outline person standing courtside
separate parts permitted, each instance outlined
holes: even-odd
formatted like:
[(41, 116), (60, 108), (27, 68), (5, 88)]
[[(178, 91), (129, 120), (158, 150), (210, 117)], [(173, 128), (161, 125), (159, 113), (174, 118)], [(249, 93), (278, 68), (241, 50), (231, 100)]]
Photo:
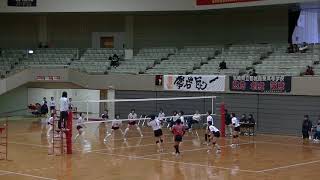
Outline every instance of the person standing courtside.
[(69, 101), (67, 97), (67, 92), (64, 91), (62, 94), (62, 97), (60, 99), (60, 118), (58, 124), (58, 128), (61, 129), (65, 129), (66, 127), (66, 122), (68, 118), (69, 103)]
[(225, 109), (225, 117), (226, 131), (226, 137), (231, 136), (232, 136), (232, 126), (231, 115), (229, 114), (227, 109)]
[(303, 139), (306, 140), (304, 139), (309, 139), (309, 137), (311, 130), (312, 126), (312, 122), (309, 120), (309, 116), (307, 114), (306, 116), (305, 114), (304, 119), (302, 126), (302, 131)]
[(50, 113), (55, 113), (56, 107), (56, 103), (54, 99), (54, 97), (51, 97), (50, 101), (49, 102), (50, 109)]

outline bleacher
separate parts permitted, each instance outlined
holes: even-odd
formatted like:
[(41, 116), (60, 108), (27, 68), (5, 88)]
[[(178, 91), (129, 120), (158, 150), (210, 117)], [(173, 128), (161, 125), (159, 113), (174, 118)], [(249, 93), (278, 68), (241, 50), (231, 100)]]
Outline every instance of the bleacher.
[(20, 61), (24, 54), (26, 54), (26, 50), (14, 49), (3, 49), (5, 50), (1, 50), (0, 63), (0, 77), (3, 78), (4, 78), (13, 73), (14, 73), (14, 68)]
[(26, 54), (15, 68), (15, 71), (19, 71), (30, 68), (49, 68), (66, 67), (70, 64), (72, 59), (76, 57), (77, 51), (77, 49), (73, 48), (50, 48), (46, 49), (35, 49), (32, 54)]
[[(213, 46), (187, 46), (179, 50), (173, 47), (144, 48), (139, 50), (137, 54), (131, 59), (124, 59), (124, 50), (108, 49), (95, 49), (89, 48), (81, 51), (75, 48), (57, 48), (35, 49), (33, 54), (27, 54), (27, 49), (3, 49), (0, 58), (0, 76), (3, 78), (20, 71), (29, 68), (37, 67), (50, 68), (65, 67), (90, 74), (150, 74), (154, 75), (169, 74), (210, 74), (239, 75), (247, 73), (251, 69), (255, 69), (258, 75), (283, 75), (298, 76), (302, 75), (307, 66), (312, 66), (316, 75), (320, 75), (320, 67), (319, 63), (320, 51), (320, 44), (309, 45), (309, 50), (305, 53), (286, 53), (287, 48), (287, 44), (276, 44), (272, 45), (266, 44), (248, 44), (246, 45), (234, 45), (227, 47), (217, 45)], [(109, 57), (115, 54), (119, 55), (121, 61), (119, 67), (111, 67)], [(220, 70), (219, 65), (222, 61), (226, 61), (227, 69)]]
[(221, 52), (221, 47), (217, 46), (198, 46), (200, 47), (192, 46), (188, 46), (178, 51), (177, 50), (175, 54), (171, 54), (168, 58), (164, 60), (159, 64), (155, 65), (153, 68), (146, 71), (146, 74), (180, 74), (178, 75), (185, 74), (191, 74), (194, 70), (195, 69), (200, 68), (202, 64), (207, 63), (209, 59), (214, 57), (220, 50)]
[(106, 49), (100, 48), (102, 49), (98, 49), (88, 48), (90, 49), (86, 49), (82, 56), (81, 55), (80, 60), (73, 61), (70, 66), (69, 68), (75, 70), (88, 73), (91, 74), (106, 74), (109, 69), (110, 69), (110, 65), (111, 61), (110, 62), (109, 57), (114, 56), (112, 55), (116, 54), (120, 57), (124, 56), (124, 50), (110, 49)]
[(306, 68), (306, 66), (310, 66), (313, 67), (315, 62), (319, 61), (319, 55), (317, 51), (313, 51), (313, 49), (311, 45), (310, 48), (312, 48), (305, 53), (286, 53), (287, 49), (287, 46), (283, 45), (284, 46), (276, 47), (274, 48), (274, 52), (267, 58), (262, 61), (262, 63), (255, 66), (256, 72), (257, 73), (263, 75), (280, 75), (297, 76), (302, 75)]
[(111, 68), (108, 72), (110, 74), (140, 74), (144, 73), (149, 69), (154, 67), (154, 65), (161, 62), (161, 60), (168, 58), (169, 55), (174, 54), (177, 50), (176, 48), (168, 47), (155, 47), (153, 48), (144, 48), (139, 51), (132, 59), (124, 60), (126, 61), (121, 62), (119, 66), (115, 68)]
[[(270, 52), (271, 50), (271, 46), (269, 45), (251, 44), (253, 45), (234, 45), (228, 48), (225, 48), (220, 55), (211, 60), (206, 64), (202, 65), (201, 68), (194, 71), (193, 74), (211, 74), (232, 75), (237, 75), (246, 71), (246, 69), (252, 67), (254, 63), (259, 63), (263, 57), (267, 56)], [(220, 70), (219, 68), (219, 64), (223, 61), (227, 62), (226, 63), (227, 69), (224, 69)]]

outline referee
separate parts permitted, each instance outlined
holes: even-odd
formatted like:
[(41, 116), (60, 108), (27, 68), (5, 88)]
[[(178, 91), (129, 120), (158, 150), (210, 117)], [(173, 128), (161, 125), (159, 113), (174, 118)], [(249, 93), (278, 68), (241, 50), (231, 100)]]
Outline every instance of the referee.
[(66, 122), (68, 118), (69, 102), (68, 98), (67, 97), (67, 92), (64, 91), (62, 94), (62, 97), (60, 99), (60, 118), (58, 123), (58, 127), (59, 129), (64, 128), (65, 130), (66, 126)]

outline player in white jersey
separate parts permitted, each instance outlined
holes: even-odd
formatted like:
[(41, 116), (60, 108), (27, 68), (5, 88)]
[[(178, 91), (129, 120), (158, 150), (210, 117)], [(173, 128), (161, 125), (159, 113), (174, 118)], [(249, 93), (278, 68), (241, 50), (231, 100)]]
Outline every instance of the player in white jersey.
[(50, 137), (50, 133), (52, 132), (54, 124), (54, 121), (57, 120), (56, 114), (55, 113), (51, 113), (51, 117), (49, 119), (48, 117), (47, 124), (48, 127), (47, 132), (47, 136)]
[(178, 114), (178, 118), (180, 119), (182, 124), (185, 125), (185, 119), (183, 115), (184, 115), (184, 112), (182, 111), (181, 110)]
[[(220, 137), (220, 133), (219, 129), (215, 127), (212, 123), (212, 121), (210, 121), (209, 124), (210, 138), (212, 145), (212, 149), (216, 148), (216, 153), (220, 153), (221, 152), (220, 147), (217, 142), (218, 138)], [(210, 152), (210, 149), (207, 151)]]
[(191, 122), (188, 122), (189, 131), (192, 131), (193, 124), (198, 124), (201, 119), (201, 115), (198, 110), (196, 110), (194, 115), (193, 115), (191, 120), (189, 121)]
[(147, 124), (153, 129), (155, 138), (156, 138), (156, 144), (158, 147), (158, 151), (161, 152), (163, 151), (163, 135), (161, 127), (161, 123), (159, 119), (154, 116), (156, 115), (151, 115), (149, 116), (150, 120)]
[(82, 115), (81, 111), (79, 115), (81, 116), (77, 119), (77, 121), (76, 128), (78, 132), (78, 133), (75, 138), (74, 141), (75, 143), (78, 138), (79, 137), (81, 136), (83, 138), (85, 132), (84, 132), (83, 128), (86, 127), (84, 123), (83, 113)]
[(104, 139), (105, 143), (107, 141), (108, 137), (110, 137), (116, 130), (120, 130), (121, 134), (124, 135), (124, 133), (121, 128), (122, 122), (119, 120), (120, 118), (119, 114), (118, 116), (117, 114), (115, 120), (112, 121), (111, 125), (111, 129), (110, 131), (112, 132), (107, 132), (107, 134)]
[(211, 116), (212, 112), (211, 111), (207, 111), (207, 119), (206, 117), (207, 121), (206, 119), (207, 124), (206, 122), (205, 138), (205, 143), (203, 144), (208, 144), (209, 143), (209, 139), (208, 136), (210, 135), (209, 126), (210, 121), (212, 125), (213, 123), (213, 117)]
[(167, 127), (168, 128), (170, 128), (170, 130), (175, 123), (178, 118), (179, 120), (179, 116), (177, 112), (178, 111), (173, 111), (173, 115), (171, 117), (169, 121), (169, 123)]
[(231, 116), (232, 120), (233, 132), (233, 136), (232, 145), (231, 145), (232, 147), (239, 146), (239, 140), (240, 142), (239, 138), (240, 126), (239, 119), (236, 117), (235, 113), (232, 113)]
[(163, 110), (164, 109), (160, 109), (160, 111), (158, 115), (158, 119), (162, 124), (164, 122), (165, 118), (165, 114)]
[(141, 137), (143, 137), (143, 136), (142, 132), (140, 128), (136, 123), (137, 118), (137, 114), (135, 113), (135, 109), (132, 109), (128, 116), (128, 125), (126, 129), (125, 128), (124, 136), (124, 140), (126, 140), (128, 132), (131, 127), (135, 126), (138, 131), (139, 132)]
[(54, 99), (54, 97), (51, 97), (50, 101), (49, 102), (50, 113), (55, 113), (56, 107), (56, 103)]

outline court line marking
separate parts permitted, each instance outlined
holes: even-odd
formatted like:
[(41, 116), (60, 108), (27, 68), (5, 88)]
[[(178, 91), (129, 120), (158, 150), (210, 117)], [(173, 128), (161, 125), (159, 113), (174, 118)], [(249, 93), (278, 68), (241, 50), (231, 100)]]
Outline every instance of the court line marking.
[(31, 146), (43, 148), (48, 148), (48, 145), (34, 144), (26, 143), (22, 143), (14, 141), (9, 141), (8, 143), (20, 145)]
[(320, 160), (315, 160), (317, 161), (313, 161), (301, 163), (294, 164), (283, 166), (273, 168), (261, 170), (256, 172), (261, 173), (267, 172), (283, 169), (287, 169), (292, 167), (296, 167), (310, 164), (319, 163), (320, 161)]
[[(155, 161), (168, 162), (166, 163), (181, 164), (187, 166), (197, 166), (209, 168), (214, 168), (228, 170), (234, 170), (234, 168), (230, 168), (218, 166), (206, 165), (194, 163), (190, 163), (184, 162), (175, 161), (159, 159), (150, 158), (138, 156), (131, 156), (115, 154), (111, 153), (107, 153), (95, 152), (97, 154), (102, 154), (110, 156), (115, 156), (127, 158), (134, 159), (146, 160)], [(236, 169), (239, 171), (251, 173), (257, 173), (257, 171), (252, 170), (240, 169)]]
[(38, 171), (42, 171), (56, 168), (52, 166), (52, 167), (39, 168), (31, 169), (23, 170), (18, 172), (27, 172)]
[(292, 135), (294, 136), (286, 135), (279, 135), (273, 134), (275, 135), (271, 134), (258, 134), (258, 136), (271, 136), (272, 137), (273, 136), (287, 138), (297, 139), (298, 138), (302, 138), (302, 136), (296, 136)]
[[(7, 172), (5, 173), (0, 174), (0, 176), (11, 174), (13, 173)], [(0, 169), (0, 171), (1, 171), (1, 170)]]
[[(280, 169), (285, 169), (287, 168), (300, 166), (310, 164), (316, 163), (320, 162), (320, 160), (316, 160), (318, 161), (312, 161), (303, 163), (299, 163), (290, 165), (277, 167), (273, 168), (256, 171), (250, 170), (242, 170), (240, 171), (253, 172), (260, 173), (272, 171)], [(313, 148), (317, 148), (319, 147), (311, 146), (299, 145), (284, 143), (275, 143), (267, 141), (254, 141), (251, 143), (244, 143), (247, 144), (253, 144), (258, 143), (273, 144), (282, 145), (287, 146), (285, 145), (292, 146), (304, 147)], [(155, 154), (143, 156), (134, 156), (134, 158), (158, 161), (170, 162), (175, 163), (182, 163), (184, 162), (179, 162), (166, 160), (162, 160), (149, 158), (145, 158), (148, 156), (157, 155), (167, 154), (171, 154), (169, 153), (164, 153), (160, 154)], [(10, 143), (22, 145), (33, 146), (38, 147), (47, 148), (49, 147), (45, 145), (33, 144), (14, 142), (8, 142)], [(195, 165), (208, 167), (224, 169), (232, 170), (232, 168), (221, 167), (215, 166), (211, 166), (198, 164), (190, 163), (185, 163), (183, 164), (190, 165)], [(106, 153), (96, 152), (91, 151), (92, 153), (103, 154), (118, 156), (123, 157), (132, 158), (132, 156), (121, 155), (117, 154)], [(0, 170), (1, 171), (6, 173), (0, 175), (11, 174), (15, 174), (24, 176), (30, 176), (27, 174), (19, 173), (18, 173), (7, 171)], [(199, 150), (208, 149), (206, 148), (201, 148), (197, 149), (190, 150), (180, 151), (182, 152), (195, 151)], [(55, 179), (37, 176), (34, 177), (42, 179), (56, 180)], [(129, 139), (142, 138), (140, 137), (135, 137), (131, 138), (126, 138)], [(139, 145), (136, 147), (142, 146), (144, 145)], [(33, 176), (34, 175), (30, 175), (32, 178)], [(78, 151), (80, 150), (76, 150), (74, 151)], [(188, 140), (191, 141), (193, 140)]]
[[(204, 150), (208, 150), (208, 147), (204, 147), (206, 148), (201, 148), (186, 150), (180, 152), (188, 152), (197, 151)], [(156, 155), (162, 155), (170, 154), (170, 152), (166, 152), (168, 153), (158, 153), (156, 154), (156, 153), (142, 156), (139, 157), (144, 157), (142, 158)], [(238, 145), (243, 145), (254, 144), (252, 143), (249, 142), (245, 143), (241, 143)], [(222, 146), (219, 146), (224, 148), (227, 147), (231, 147), (231, 145), (226, 145)]]
[[(136, 148), (141, 147), (152, 146), (156, 146), (156, 144), (154, 143), (150, 144), (137, 145), (124, 147), (118, 147), (108, 148), (98, 149), (90, 151), (91, 152), (97, 152), (105, 150), (109, 150), (112, 149), (110, 150), (123, 149), (133, 148), (138, 147)], [(165, 142), (165, 144), (172, 144), (175, 142)], [(185, 141), (189, 142), (190, 141), (194, 141), (192, 140), (184, 140), (185, 143)]]
[(23, 176), (35, 178), (39, 179), (52, 180), (59, 180), (57, 179), (51, 178), (39, 176), (29, 174), (16, 172), (3, 170), (0, 170), (1, 172), (5, 172), (5, 173), (18, 175)]
[(280, 145), (287, 146), (302, 147), (307, 148), (320, 149), (320, 147), (316, 146), (309, 145), (297, 144), (282, 143), (278, 143), (269, 141), (253, 141), (256, 143), (267, 144), (271, 144)]

